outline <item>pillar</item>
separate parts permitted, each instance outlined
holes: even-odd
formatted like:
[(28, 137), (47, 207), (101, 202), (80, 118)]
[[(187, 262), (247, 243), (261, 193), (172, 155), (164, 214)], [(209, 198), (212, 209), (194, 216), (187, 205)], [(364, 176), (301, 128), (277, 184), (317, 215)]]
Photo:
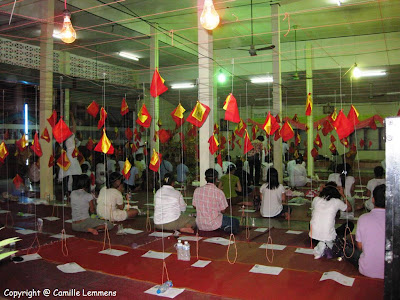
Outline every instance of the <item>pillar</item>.
[[(313, 108), (311, 115), (307, 117), (307, 125), (308, 129), (307, 134), (307, 170), (308, 176), (314, 176), (314, 160), (311, 154), (314, 144), (313, 129), (313, 118), (314, 110)], [(306, 55), (306, 86), (307, 96), (310, 92), (313, 97), (313, 92), (312, 69), (312, 46), (310, 42), (306, 42), (305, 57)]]
[[(151, 39), (150, 44), (150, 83), (152, 80), (153, 74), (155, 69), (159, 67), (159, 47), (158, 28), (158, 24), (153, 24), (150, 28)], [(159, 120), (159, 96), (155, 98), (150, 96), (150, 104), (149, 111), (153, 118), (153, 122), (151, 123), (149, 140), (151, 141), (151, 147), (150, 152), (154, 148), (159, 153), (159, 140), (154, 141), (153, 138), (154, 133), (159, 130), (158, 122)]]

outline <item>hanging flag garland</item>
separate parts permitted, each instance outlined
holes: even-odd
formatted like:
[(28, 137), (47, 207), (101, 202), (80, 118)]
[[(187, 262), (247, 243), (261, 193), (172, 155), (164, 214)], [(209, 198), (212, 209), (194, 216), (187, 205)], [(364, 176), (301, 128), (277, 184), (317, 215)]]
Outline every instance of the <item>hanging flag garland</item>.
[(155, 98), (160, 95), (167, 91), (168, 89), (164, 84), (165, 80), (161, 77), (159, 73), (158, 68), (156, 68), (153, 74), (153, 76), (150, 88), (150, 92), (151, 96)]
[(294, 137), (294, 132), (291, 126), (288, 121), (286, 122), (285, 122), (280, 131), (280, 135), (281, 135), (283, 141), (285, 141), (285, 142)]
[(278, 131), (280, 127), (280, 126), (277, 122), (275, 117), (271, 115), (270, 111), (269, 111), (265, 120), (264, 125), (263, 123), (263, 128), (267, 134), (268, 135), (273, 135), (277, 129)]
[(176, 124), (176, 128), (180, 127), (185, 121), (184, 116), (184, 112), (186, 111), (184, 107), (183, 107), (180, 102), (177, 107), (171, 112), (171, 116), (173, 120)]
[(122, 172), (122, 175), (126, 178), (124, 179), (129, 180), (130, 174), (131, 176), (131, 172), (130, 171), (132, 166), (128, 159), (126, 158)]
[(330, 147), (329, 145), (329, 149), (334, 155), (336, 152), (336, 147), (334, 143), (335, 142), (331, 142)]
[(359, 143), (361, 148), (364, 148), (365, 144), (365, 141), (362, 139), (360, 139)]
[(239, 123), (241, 120), (239, 114), (238, 106), (237, 105), (237, 101), (235, 97), (234, 97), (232, 93), (230, 93), (227, 97), (224, 103), (223, 109), (225, 110), (225, 120), (230, 121), (235, 123)]
[(208, 142), (209, 144), (209, 150), (212, 155), (214, 155), (214, 154), (218, 149), (219, 144), (214, 134), (209, 138)]
[(306, 105), (306, 113), (305, 111), (306, 116), (311, 116), (313, 107), (312, 99), (311, 94), (310, 92), (307, 96)]
[(254, 148), (254, 147), (251, 142), (248, 134), (247, 130), (245, 130), (244, 145), (244, 154), (245, 154)]
[(54, 109), (52, 113), (52, 114), (47, 120), (51, 127), (53, 128), (57, 122), (57, 113)]
[(50, 136), (47, 128), (46, 126), (42, 134), (41, 135), (41, 139), (43, 139), (47, 142), (50, 142)]
[(247, 127), (246, 123), (241, 119), (240, 120), (240, 121), (237, 126), (235, 130), (235, 134), (240, 137), (243, 137), (245, 130)]
[(187, 121), (195, 126), (201, 128), (204, 123), (209, 115), (210, 109), (207, 105), (203, 104), (199, 101), (198, 100), (195, 106), (186, 120)]
[(48, 167), (51, 168), (54, 166), (55, 162), (54, 156), (51, 154), (50, 159), (49, 157)]
[(102, 152), (106, 154), (113, 154), (114, 152), (114, 148), (107, 136), (106, 133), (105, 129), (103, 127), (103, 134), (100, 140), (94, 149), (94, 150), (98, 152)]
[(122, 117), (123, 116), (125, 115), (129, 112), (129, 108), (125, 99), (124, 97), (122, 100), (120, 112)]
[(103, 106), (100, 111), (100, 118), (98, 122), (98, 129), (102, 128), (104, 126), (106, 118), (107, 118), (107, 113)]
[(57, 124), (53, 127), (53, 135), (57, 142), (61, 144), (62, 143), (68, 138), (72, 135), (72, 133), (69, 128), (63, 120), (63, 119), (61, 116), (60, 119)]
[(92, 151), (94, 147), (94, 142), (90, 136), (86, 145), (86, 148), (90, 151)]
[[(61, 154), (57, 161), (57, 165), (63, 170), (65, 171), (68, 170), (71, 164), (69, 158), (68, 160), (67, 154), (65, 150), (63, 150), (62, 149)], [(50, 162), (49, 163), (50, 165)]]
[(149, 113), (145, 104), (143, 103), (142, 107), (141, 108), (138, 113), (138, 117), (136, 121), (136, 123), (143, 127), (148, 128), (150, 127), (152, 118)]
[(322, 148), (322, 141), (320, 135), (317, 133), (316, 137), (314, 141), (314, 143), (317, 147)]
[(93, 100), (91, 104), (89, 104), (89, 105), (86, 110), (88, 111), (86, 112), (94, 118), (96, 118), (96, 117), (99, 111), (99, 105), (94, 101)]
[(0, 144), (0, 162), (3, 163), (4, 163), (4, 162), (6, 158), (9, 154), (9, 152), (6, 145), (4, 141)]
[(43, 155), (41, 147), (39, 141), (39, 137), (37, 132), (36, 132), (34, 137), (34, 141), (32, 145), (31, 144), (31, 148), (38, 157), (41, 157)]
[(133, 133), (131, 129), (129, 127), (125, 129), (125, 135), (128, 141), (131, 141), (133, 137)]
[(161, 154), (156, 152), (154, 148), (153, 151), (153, 153), (150, 161), (149, 168), (149, 169), (155, 171), (153, 172), (157, 172), (160, 166), (162, 156)]

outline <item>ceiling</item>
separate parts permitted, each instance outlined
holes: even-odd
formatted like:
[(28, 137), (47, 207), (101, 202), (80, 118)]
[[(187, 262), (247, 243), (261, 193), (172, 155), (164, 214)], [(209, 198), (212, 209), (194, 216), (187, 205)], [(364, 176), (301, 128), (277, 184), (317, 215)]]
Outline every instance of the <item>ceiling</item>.
[[(342, 0), (339, 7), (336, 0), (281, 0), (280, 5), (280, 44), (283, 101), (289, 105), (304, 103), (306, 93), (305, 58), (304, 50), (307, 42), (311, 45), (313, 53), (313, 84), (314, 102), (319, 103), (335, 102), (340, 100), (357, 102), (376, 101), (388, 102), (400, 100), (400, 0)], [(198, 75), (197, 14), (197, 0), (165, 1), (157, 0), (67, 0), (67, 6), (72, 14), (72, 22), (77, 33), (77, 40), (70, 46), (54, 38), (54, 49), (118, 66), (129, 68), (134, 82), (129, 87), (113, 85), (106, 89), (106, 99), (112, 104), (119, 105), (121, 96), (127, 94), (130, 99), (138, 99), (142, 91), (141, 87), (144, 82), (148, 88), (152, 72), (150, 66), (152, 27), (158, 34), (160, 72), (168, 84), (182, 82), (195, 82)], [(253, 36), (255, 48), (270, 46), (272, 41), (271, 16), (271, 0), (215, 0), (214, 4), (221, 17), (221, 24), (213, 32), (213, 57), (215, 74), (222, 72), (234, 76), (224, 84), (218, 84), (217, 96), (222, 102), (229, 92), (233, 91), (240, 105), (268, 106), (272, 89), (266, 84), (251, 84), (249, 78), (272, 74), (272, 53), (278, 49), (259, 51), (257, 56), (250, 56), (248, 52), (251, 42), (251, 2), (253, 6)], [(46, 8), (43, 0), (17, 0), (10, 26), (9, 22), (14, 0), (1, 0), (0, 5), (0, 37), (40, 46), (41, 10)], [(11, 89), (10, 81), (39, 83), (39, 71), (0, 64), (0, 80), (8, 82), (7, 91)], [(98, 83), (78, 78), (73, 87), (77, 92), (71, 101), (87, 105), (91, 101), (86, 94), (101, 95)], [(355, 63), (363, 69), (384, 69), (389, 74), (385, 77), (363, 78), (351, 82), (351, 72), (345, 74)], [(180, 96), (182, 102), (193, 103), (197, 98), (197, 89), (176, 91), (171, 89), (162, 96), (174, 104)], [(54, 29), (61, 29), (64, 1), (55, 0), (54, 19)], [(117, 56), (120, 51), (130, 52), (140, 57), (139, 61), (133, 61)], [(297, 68), (299, 79), (293, 79)]]

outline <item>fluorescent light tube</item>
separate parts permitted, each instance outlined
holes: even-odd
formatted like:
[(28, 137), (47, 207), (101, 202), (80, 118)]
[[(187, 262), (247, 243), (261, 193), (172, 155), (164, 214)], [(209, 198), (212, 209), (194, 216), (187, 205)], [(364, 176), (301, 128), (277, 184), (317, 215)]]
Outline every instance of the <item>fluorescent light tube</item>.
[(251, 83), (269, 83), (273, 82), (273, 78), (269, 76), (267, 77), (259, 77), (251, 78)]
[(173, 89), (183, 89), (192, 88), (196, 85), (192, 83), (178, 83), (176, 84), (172, 84), (171, 87)]
[(130, 53), (124, 52), (119, 52), (119, 55), (123, 57), (137, 61), (140, 59), (136, 56)]

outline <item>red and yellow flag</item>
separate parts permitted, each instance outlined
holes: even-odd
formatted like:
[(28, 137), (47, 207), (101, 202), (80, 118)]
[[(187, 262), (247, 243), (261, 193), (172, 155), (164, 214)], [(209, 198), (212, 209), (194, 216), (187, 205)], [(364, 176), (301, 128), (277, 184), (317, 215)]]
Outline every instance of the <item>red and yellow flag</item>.
[(94, 150), (98, 152), (102, 152), (106, 154), (113, 154), (114, 152), (114, 148), (107, 136), (106, 133), (105, 129), (103, 127), (103, 134), (99, 142), (94, 149)]
[(173, 120), (176, 124), (176, 128), (180, 127), (185, 121), (184, 116), (184, 112), (186, 111), (184, 107), (183, 107), (180, 102), (177, 107), (171, 112), (171, 116)]
[(306, 116), (311, 116), (312, 112), (313, 105), (312, 100), (311, 94), (310, 92), (307, 96), (306, 105), (306, 113), (305, 111)]
[(54, 109), (52, 113), (52, 114), (47, 120), (52, 128), (54, 127), (57, 122), (57, 113)]
[(37, 132), (36, 132), (34, 137), (34, 141), (32, 145), (31, 144), (31, 148), (38, 157), (41, 157), (43, 155), (41, 147), (39, 141), (39, 137)]
[(294, 132), (289, 122), (285, 122), (280, 131), (280, 134), (282, 138), (282, 140), (286, 142), (288, 140), (294, 137)]
[(275, 118), (271, 113), (270, 111), (269, 111), (265, 120), (264, 125), (263, 123), (263, 128), (267, 134), (268, 135), (272, 135), (274, 134), (276, 130), (278, 130), (280, 127)]
[(41, 135), (41, 139), (43, 139), (47, 142), (50, 142), (50, 137), (49, 133), (47, 129), (47, 127), (46, 127)]
[(324, 136), (325, 136), (334, 129), (329, 120), (325, 120), (323, 124), (322, 132)]
[(208, 116), (210, 111), (210, 109), (207, 105), (203, 104), (199, 101), (198, 100), (195, 106), (190, 114), (187, 118), (186, 121), (196, 126), (197, 127), (202, 127)]
[(18, 173), (13, 179), (13, 183), (16, 189), (20, 189), (19, 188), (24, 182), (22, 178)]
[(52, 154), (49, 159), (48, 166), (50, 168), (54, 166), (55, 162), (54, 156)]
[(351, 124), (353, 124), (353, 126), (355, 126), (359, 123), (359, 119), (358, 118), (359, 114), (355, 107), (352, 104), (351, 107), (347, 117)]
[(130, 176), (130, 171), (132, 166), (128, 159), (126, 158), (122, 172), (122, 175), (128, 180)]
[(332, 141), (329, 147), (329, 149), (333, 154), (336, 153), (336, 147), (334, 143)]
[(316, 137), (314, 141), (314, 144), (320, 148), (322, 148), (322, 141), (320, 135), (317, 133)]
[(172, 134), (167, 130), (163, 129), (160, 129), (158, 132), (158, 137), (161, 143), (167, 143), (170, 139)]
[(125, 99), (124, 97), (122, 100), (120, 112), (122, 116), (126, 115), (129, 111), (129, 108)]
[(61, 144), (62, 143), (68, 138), (72, 135), (72, 133), (69, 128), (63, 120), (63, 119), (61, 116), (60, 119), (57, 124), (53, 127), (53, 135), (57, 142)]
[(243, 137), (245, 130), (247, 127), (246, 123), (241, 119), (240, 120), (240, 121), (237, 126), (235, 130), (235, 134), (240, 137)]
[(79, 150), (75, 147), (73, 151), (71, 156), (74, 157), (72, 158), (78, 157), (79, 153)]
[(94, 146), (94, 143), (91, 137), (90, 136), (86, 145), (86, 148), (90, 151), (92, 151)]
[(91, 101), (93, 102), (87, 107), (87, 111), (89, 115), (90, 114), (93, 118), (97, 118), (96, 117), (99, 111), (99, 106), (95, 101)]
[(297, 133), (295, 139), (295, 144), (296, 146), (300, 144), (301, 142), (301, 138), (299, 134), (300, 133)]
[(165, 80), (161, 77), (159, 73), (158, 68), (156, 68), (154, 72), (150, 88), (150, 92), (151, 96), (155, 98), (156, 97), (162, 94), (169, 89), (164, 85)]
[(318, 156), (318, 152), (317, 148), (314, 147), (311, 151), (311, 155), (314, 159), (315, 158)]
[(136, 141), (140, 141), (141, 139), (141, 135), (138, 131), (136, 127), (135, 126), (134, 133), (134, 140)]
[(146, 104), (145, 106), (144, 102), (141, 108), (138, 113), (138, 117), (136, 121), (136, 123), (143, 127), (148, 128), (150, 127), (152, 118), (147, 109)]
[(131, 141), (133, 137), (133, 133), (131, 129), (128, 127), (127, 129), (126, 127), (125, 134), (125, 135), (129, 142), (130, 141)]
[(336, 119), (333, 123), (333, 125), (335, 128), (337, 132), (340, 141), (341, 140), (345, 138), (351, 134), (354, 130), (354, 126), (348, 119), (344, 114), (342, 109), (340, 111)]
[(280, 140), (278, 139), (281, 138), (279, 129), (278, 131), (277, 129), (277, 131), (275, 131), (274, 137), (274, 141)]
[(0, 144), (0, 162), (2, 162), (3, 163), (8, 155), (9, 155), (9, 152), (6, 145), (4, 141)]
[(349, 143), (347, 139), (348, 138), (344, 138), (339, 141), (347, 148), (349, 148)]
[(330, 139), (331, 143), (335, 142), (336, 140), (336, 138), (332, 135), (331, 134)]
[(254, 148), (250, 140), (247, 130), (245, 130), (244, 145), (244, 154), (245, 154)]
[[(62, 149), (61, 154), (57, 161), (57, 165), (62, 169), (65, 171), (68, 170), (71, 164), (67, 156), (67, 154), (65, 150), (63, 150)], [(50, 162), (49, 163), (50, 165)]]
[(154, 148), (153, 151), (153, 153), (150, 161), (149, 168), (155, 172), (157, 172), (160, 166), (161, 160), (161, 154), (156, 152)]
[(22, 135), (22, 137), (20, 139), (15, 142), (18, 150), (19, 152), (23, 152), (24, 150), (27, 146), (28, 142), (25, 135)]
[(107, 113), (103, 106), (100, 111), (100, 118), (98, 122), (98, 129), (99, 129), (104, 126), (106, 118), (107, 118)]
[(237, 104), (237, 101), (231, 92), (227, 97), (224, 103), (223, 109), (225, 110), (225, 120), (230, 121), (235, 123), (239, 123), (241, 121)]
[(335, 108), (333, 113), (329, 116), (330, 122), (333, 123), (336, 119), (338, 115), (337, 114), (336, 108)]
[(219, 143), (214, 134), (209, 138), (208, 142), (209, 144), (209, 150), (212, 155), (218, 150)]
[(255, 140), (256, 139), (256, 135), (259, 130), (259, 129), (257, 125), (253, 125), (252, 128), (252, 140)]

